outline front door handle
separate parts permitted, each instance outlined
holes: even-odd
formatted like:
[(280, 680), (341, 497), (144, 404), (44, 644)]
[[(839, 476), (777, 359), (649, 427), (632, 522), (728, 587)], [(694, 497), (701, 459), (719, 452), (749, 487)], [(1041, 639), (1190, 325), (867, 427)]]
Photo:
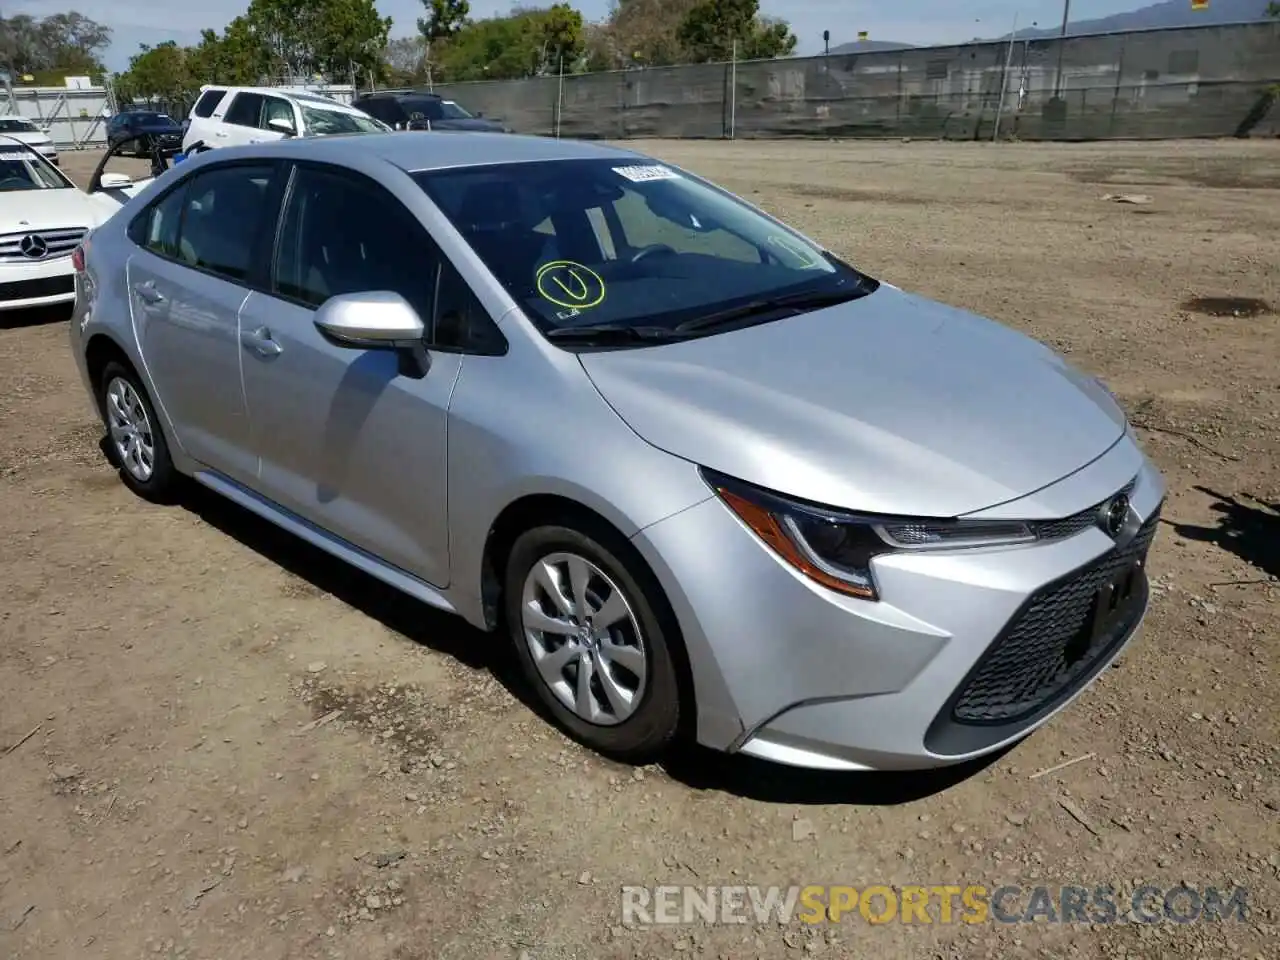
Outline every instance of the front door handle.
[(260, 327), (255, 330), (241, 333), (241, 343), (263, 357), (272, 357), (280, 354), (283, 350), (279, 343), (273, 340), (269, 329), (265, 327)]
[(152, 281), (136, 283), (133, 288), (135, 292), (141, 300), (148, 304), (158, 304), (164, 302), (164, 297), (155, 287)]

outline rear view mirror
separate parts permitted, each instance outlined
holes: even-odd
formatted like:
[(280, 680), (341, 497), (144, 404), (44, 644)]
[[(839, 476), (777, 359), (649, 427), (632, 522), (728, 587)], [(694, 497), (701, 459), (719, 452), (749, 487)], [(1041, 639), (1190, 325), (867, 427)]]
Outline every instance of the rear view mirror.
[(644, 195), (644, 201), (649, 210), (655, 215), (684, 229), (700, 233), (711, 232), (722, 228), (722, 224), (704, 214), (695, 216), (683, 204), (673, 201), (661, 192), (656, 190)]
[(402, 356), (401, 373), (416, 378), (424, 377), (429, 368), (429, 357), (424, 346), (425, 326), (415, 309), (399, 294), (391, 291), (372, 291), (338, 295), (327, 299), (318, 309), (313, 321), (318, 330), (334, 343), (346, 347), (397, 351)]
[(274, 131), (282, 133), (287, 137), (295, 135), (295, 128), (293, 122), (285, 118), (273, 118), (268, 121), (268, 127)]
[(101, 174), (100, 185), (101, 189), (120, 189), (131, 185), (133, 181), (129, 175), (114, 172)]

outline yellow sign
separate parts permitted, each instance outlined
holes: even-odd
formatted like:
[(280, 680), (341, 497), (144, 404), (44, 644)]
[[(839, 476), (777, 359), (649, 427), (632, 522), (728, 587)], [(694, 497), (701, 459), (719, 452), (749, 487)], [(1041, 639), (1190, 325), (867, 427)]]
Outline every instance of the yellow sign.
[(599, 305), (605, 298), (605, 283), (598, 273), (583, 265), (572, 261), (558, 260), (543, 265), (536, 273), (536, 287), (540, 296), (555, 305), (569, 309), (588, 309)]
[(1191, 6), (1192, 10), (1200, 11), (1208, 9), (1209, 4), (1209, 0), (1191, 0)]
[(858, 41), (866, 41), (869, 37), (869, 31), (859, 31), (857, 35)]

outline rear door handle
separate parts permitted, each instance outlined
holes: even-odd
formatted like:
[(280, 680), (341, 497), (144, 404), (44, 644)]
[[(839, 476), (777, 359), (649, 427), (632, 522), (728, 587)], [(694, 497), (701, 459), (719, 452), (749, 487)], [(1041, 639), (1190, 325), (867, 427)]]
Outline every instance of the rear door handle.
[(133, 288), (135, 292), (141, 300), (148, 304), (158, 304), (164, 301), (163, 295), (155, 288), (154, 283), (150, 281), (136, 283)]
[(263, 357), (272, 357), (280, 354), (283, 350), (279, 343), (273, 340), (269, 329), (265, 327), (260, 327), (252, 331), (246, 331), (241, 334), (241, 343)]

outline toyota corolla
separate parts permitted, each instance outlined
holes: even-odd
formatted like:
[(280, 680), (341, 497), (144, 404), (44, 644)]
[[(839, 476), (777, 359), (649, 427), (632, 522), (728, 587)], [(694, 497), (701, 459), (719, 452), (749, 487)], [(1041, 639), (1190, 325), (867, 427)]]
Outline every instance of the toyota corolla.
[(688, 171), (612, 146), (505, 135), (410, 133), (288, 142), (211, 151), (160, 177), (89, 238), (79, 256), (72, 349), (124, 483), (145, 498), (169, 499), (187, 477), (411, 595), (508, 641), (551, 718), (593, 749), (628, 760), (650, 759), (684, 733), (711, 747), (804, 767), (853, 770), (935, 767), (986, 754), (1025, 736), (1076, 697), (1135, 636), (1148, 601), (1145, 565), (1165, 490), (1108, 389), (1037, 342), (994, 322), (911, 294), (869, 275), (785, 224)]

